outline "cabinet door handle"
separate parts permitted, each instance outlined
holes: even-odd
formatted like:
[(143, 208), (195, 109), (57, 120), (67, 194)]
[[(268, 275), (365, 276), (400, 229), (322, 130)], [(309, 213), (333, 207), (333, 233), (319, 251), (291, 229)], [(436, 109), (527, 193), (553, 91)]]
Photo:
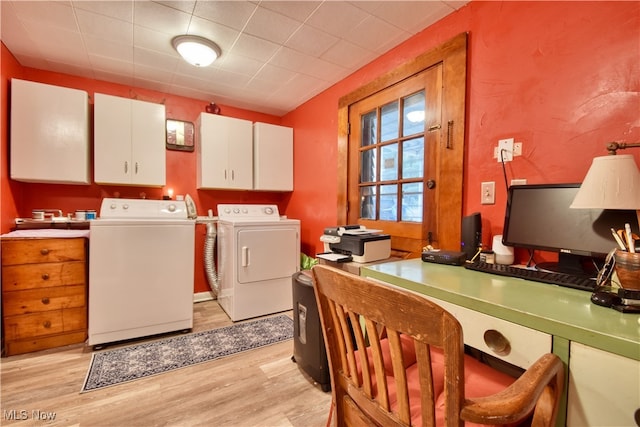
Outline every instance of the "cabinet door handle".
[(51, 328), (51, 323), (50, 321), (47, 321), (43, 322), (43, 324), (44, 328), (48, 328), (47, 329)]
[(47, 297), (43, 297), (41, 300), (41, 301), (44, 305), (48, 305), (50, 303), (50, 299)]
[(138, 162), (135, 162), (135, 174), (137, 174), (139, 169), (139, 165)]
[(484, 342), (492, 351), (501, 356), (507, 356), (510, 352), (511, 349), (509, 341), (503, 334), (496, 330), (491, 329), (485, 331), (484, 336)]
[(42, 279), (46, 281), (47, 279), (48, 281), (50, 277), (48, 273), (43, 273), (41, 277), (42, 277)]
[(231, 170), (231, 179), (232, 181), (236, 179), (235, 178), (234, 170)]
[(224, 178), (226, 181), (227, 177), (227, 171), (225, 168), (224, 173)]
[(125, 174), (128, 173), (128, 161), (125, 161), (124, 164), (124, 172)]
[(49, 253), (49, 249), (45, 248), (42, 248), (40, 251), (41, 254), (44, 255), (48, 255)]

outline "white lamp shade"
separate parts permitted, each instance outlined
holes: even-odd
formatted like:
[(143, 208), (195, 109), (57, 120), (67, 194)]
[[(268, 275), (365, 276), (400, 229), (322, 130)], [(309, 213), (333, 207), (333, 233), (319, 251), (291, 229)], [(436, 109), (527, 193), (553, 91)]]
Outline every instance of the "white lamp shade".
[(202, 37), (185, 35), (176, 37), (172, 40), (173, 46), (184, 59), (189, 63), (195, 66), (201, 67), (205, 67), (211, 64), (219, 57), (221, 52), (218, 46), (214, 43)]
[(632, 155), (610, 155), (594, 158), (591, 166), (570, 208), (602, 209), (640, 210), (640, 172)]

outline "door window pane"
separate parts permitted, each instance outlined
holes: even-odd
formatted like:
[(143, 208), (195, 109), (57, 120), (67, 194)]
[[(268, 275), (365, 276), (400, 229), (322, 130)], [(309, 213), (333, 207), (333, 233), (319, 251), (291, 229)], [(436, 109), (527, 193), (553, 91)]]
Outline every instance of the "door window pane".
[(380, 181), (398, 180), (398, 143), (387, 145), (381, 147), (381, 174)]
[(402, 184), (402, 221), (417, 222), (422, 222), (423, 204), (423, 182), (417, 182), (415, 183)]
[(362, 116), (361, 131), (361, 146), (363, 147), (375, 144), (376, 143), (377, 113), (375, 110)]
[(406, 136), (424, 132), (425, 106), (425, 95), (424, 91), (422, 91), (404, 98), (403, 101), (403, 131), (402, 136)]
[(402, 157), (403, 161), (402, 165), (402, 178), (406, 179), (411, 178), (422, 178), (424, 175), (424, 137), (408, 140), (403, 142), (403, 152)]
[(398, 186), (394, 184), (395, 185), (380, 185), (380, 220), (397, 221), (398, 216), (397, 211), (398, 196), (397, 191)]
[(360, 218), (376, 220), (376, 186), (366, 186), (360, 188)]
[(361, 171), (360, 182), (363, 183), (372, 182), (376, 181), (376, 148), (371, 149), (367, 149), (361, 153), (361, 166), (360, 164)]
[(381, 109), (381, 135), (380, 142), (389, 141), (398, 138), (399, 134), (398, 115), (399, 108), (398, 105), (398, 101), (384, 105)]

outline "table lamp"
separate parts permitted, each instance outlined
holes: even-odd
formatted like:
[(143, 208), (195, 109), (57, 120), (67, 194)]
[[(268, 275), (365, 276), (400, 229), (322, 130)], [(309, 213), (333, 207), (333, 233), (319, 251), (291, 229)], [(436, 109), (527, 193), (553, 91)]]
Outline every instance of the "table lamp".
[[(635, 210), (640, 228), (640, 171), (632, 155), (617, 155), (617, 150), (635, 147), (640, 147), (640, 143), (624, 143), (612, 142), (607, 145), (609, 155), (594, 158), (592, 163), (570, 207), (588, 209), (610, 209)], [(640, 246), (634, 251), (627, 247), (627, 251), (617, 250), (615, 254), (616, 264), (616, 270), (624, 288), (640, 289)], [(627, 267), (631, 270), (632, 275), (629, 282), (621, 280), (625, 276)], [(624, 267), (625, 271), (621, 271)]]

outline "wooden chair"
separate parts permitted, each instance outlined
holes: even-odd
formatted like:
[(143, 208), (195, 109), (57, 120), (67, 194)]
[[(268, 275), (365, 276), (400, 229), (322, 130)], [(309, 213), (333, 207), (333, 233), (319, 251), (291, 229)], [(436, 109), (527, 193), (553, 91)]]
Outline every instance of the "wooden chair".
[(492, 368), (465, 354), (461, 326), (451, 314), (419, 294), (364, 278), (324, 265), (313, 266), (314, 286), (328, 355), (337, 426), (407, 426), (412, 425), (433, 426), (437, 425), (456, 426), (480, 424), (551, 426), (555, 424), (564, 378), (564, 365), (554, 354), (545, 354), (523, 373), (517, 380)]

